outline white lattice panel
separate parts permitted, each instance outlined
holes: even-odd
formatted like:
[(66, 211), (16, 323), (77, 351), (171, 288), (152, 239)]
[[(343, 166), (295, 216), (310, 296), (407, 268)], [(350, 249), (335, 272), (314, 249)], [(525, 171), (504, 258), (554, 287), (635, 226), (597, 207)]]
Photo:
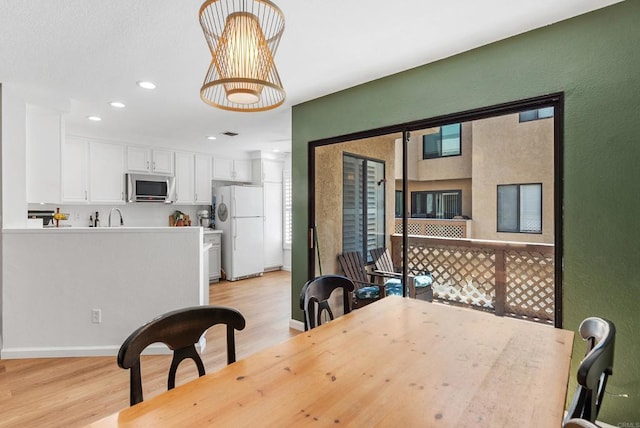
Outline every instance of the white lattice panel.
[(456, 238), (465, 238), (465, 227), (462, 225), (446, 225), (430, 224), (426, 224), (426, 235), (431, 236), (443, 237)]

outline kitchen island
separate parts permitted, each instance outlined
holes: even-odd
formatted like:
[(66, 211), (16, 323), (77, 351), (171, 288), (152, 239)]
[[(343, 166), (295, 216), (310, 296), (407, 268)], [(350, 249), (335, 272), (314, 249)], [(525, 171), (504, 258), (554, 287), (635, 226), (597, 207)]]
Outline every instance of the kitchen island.
[[(203, 229), (199, 227), (109, 228), (68, 228), (6, 229), (2, 231), (3, 270), (2, 275), (2, 345), (0, 359), (15, 358), (116, 355), (121, 343), (134, 329), (162, 313), (181, 307), (208, 304), (209, 294), (206, 268), (208, 255), (203, 244)], [(164, 345), (156, 345), (151, 352), (164, 352)]]

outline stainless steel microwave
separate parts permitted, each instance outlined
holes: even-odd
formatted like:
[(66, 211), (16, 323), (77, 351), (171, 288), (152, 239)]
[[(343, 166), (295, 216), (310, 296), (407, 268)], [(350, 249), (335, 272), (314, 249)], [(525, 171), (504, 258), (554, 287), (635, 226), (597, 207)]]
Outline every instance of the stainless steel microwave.
[(175, 199), (175, 178), (171, 176), (150, 175), (142, 174), (126, 174), (127, 198), (127, 202), (150, 202), (173, 203)]

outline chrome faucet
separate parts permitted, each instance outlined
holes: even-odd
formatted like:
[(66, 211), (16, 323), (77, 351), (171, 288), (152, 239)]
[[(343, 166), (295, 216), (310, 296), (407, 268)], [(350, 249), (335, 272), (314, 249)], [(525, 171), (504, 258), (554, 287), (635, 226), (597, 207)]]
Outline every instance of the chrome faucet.
[(117, 211), (120, 217), (120, 226), (123, 226), (124, 224), (122, 214), (119, 208), (112, 208), (109, 213), (108, 222), (108, 227), (111, 227), (111, 216), (113, 212), (113, 211)]

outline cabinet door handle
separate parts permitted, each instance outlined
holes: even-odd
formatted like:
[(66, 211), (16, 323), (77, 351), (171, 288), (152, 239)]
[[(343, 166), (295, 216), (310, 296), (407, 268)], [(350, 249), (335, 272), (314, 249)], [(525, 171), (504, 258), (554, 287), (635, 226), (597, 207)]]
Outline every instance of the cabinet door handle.
[(88, 200), (88, 193), (86, 189), (84, 192), (84, 199), (87, 200)]
[(196, 192), (195, 194), (195, 201), (199, 200), (198, 199), (198, 196)]
[(153, 169), (155, 172), (156, 167), (156, 163), (154, 160), (152, 164), (153, 165)]
[(150, 165), (149, 161), (146, 161), (146, 168), (149, 169)]

